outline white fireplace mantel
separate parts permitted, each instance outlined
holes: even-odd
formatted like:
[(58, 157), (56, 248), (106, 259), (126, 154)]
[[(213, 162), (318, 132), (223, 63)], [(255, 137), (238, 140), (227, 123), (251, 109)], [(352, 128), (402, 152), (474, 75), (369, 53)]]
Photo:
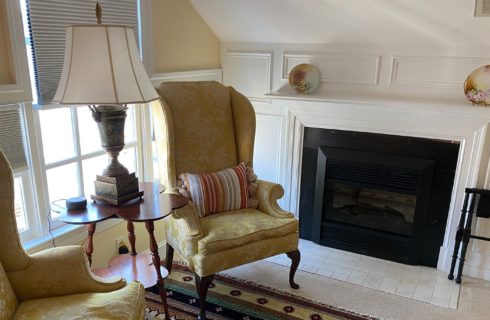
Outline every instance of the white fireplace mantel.
[[(430, 100), (396, 100), (362, 97), (363, 98), (320, 95), (299, 96), (295, 94), (283, 94), (275, 92), (270, 94), (271, 104), (286, 110), (288, 122), (288, 145), (286, 153), (286, 172), (290, 173), (286, 178), (288, 206), (291, 211), (297, 214), (299, 209), (299, 198), (304, 127), (310, 127), (387, 134), (456, 141), (461, 142), (453, 190), (444, 239), (439, 255), (438, 269), (448, 271), (465, 187), (484, 187), (488, 185), (489, 178), (488, 167), (490, 143), (490, 133), (487, 129), (490, 121), (490, 109), (472, 106), (468, 104), (434, 102)], [(464, 273), (483, 278), (489, 275), (490, 265), (480, 265), (483, 247), (474, 246), (472, 252), (478, 252), (480, 262), (464, 268), (471, 271)], [(482, 224), (478, 229), (484, 233), (487, 228)], [(472, 264), (469, 258), (468, 266)]]

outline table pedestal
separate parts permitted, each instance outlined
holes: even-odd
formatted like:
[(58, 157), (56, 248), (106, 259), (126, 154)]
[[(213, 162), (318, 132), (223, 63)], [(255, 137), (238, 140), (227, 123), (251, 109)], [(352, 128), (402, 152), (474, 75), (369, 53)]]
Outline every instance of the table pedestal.
[[(91, 224), (87, 224), (87, 235), (85, 243), (85, 252), (87, 256), (90, 265), (92, 265), (93, 243), (93, 235), (95, 234), (96, 228), (96, 223), (89, 223)], [(127, 221), (128, 240), (129, 240), (131, 250), (130, 253), (132, 255), (136, 255), (137, 253), (135, 247), (135, 242), (134, 225), (132, 221)]]
[(156, 240), (154, 236), (154, 221), (145, 221), (145, 226), (147, 230), (149, 235), (150, 245), (150, 250), (152, 254), (152, 258), (153, 264), (155, 268), (157, 276), (157, 285), (159, 290), (159, 294), (163, 304), (165, 315), (165, 320), (169, 319), (169, 314), (167, 300), (166, 291), (164, 287), (164, 279), (162, 275), (161, 270), (163, 267), (167, 272), (168, 277), (168, 271), (164, 267), (160, 265), (160, 257), (158, 251), (158, 246)]

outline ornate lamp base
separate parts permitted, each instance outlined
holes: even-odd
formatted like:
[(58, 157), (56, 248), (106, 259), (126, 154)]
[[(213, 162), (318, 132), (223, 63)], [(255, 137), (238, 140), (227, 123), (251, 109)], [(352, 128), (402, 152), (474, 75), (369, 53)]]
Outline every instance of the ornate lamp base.
[(130, 173), (117, 159), (119, 153), (124, 147), (124, 126), (126, 115), (127, 106), (119, 105), (102, 105), (98, 106), (90, 106), (94, 120), (97, 122), (103, 148), (108, 154), (111, 159), (110, 164), (103, 170), (102, 175), (96, 175), (95, 188), (95, 195), (91, 195), (91, 199), (116, 206), (133, 199), (143, 197), (143, 191), (139, 191), (139, 186), (138, 179), (134, 173)]
[(95, 183), (95, 195), (91, 195), (91, 199), (113, 205), (119, 205), (133, 199), (142, 197), (144, 193), (143, 191), (139, 191), (139, 186), (138, 179), (134, 173), (114, 177), (110, 177), (97, 175)]

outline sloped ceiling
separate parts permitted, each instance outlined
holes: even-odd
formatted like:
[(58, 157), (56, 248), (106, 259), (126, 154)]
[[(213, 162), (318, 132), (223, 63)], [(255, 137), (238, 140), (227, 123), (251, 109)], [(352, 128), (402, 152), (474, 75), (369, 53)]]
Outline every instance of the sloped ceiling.
[(327, 43), (350, 44), (370, 43), (381, 44), (419, 44), (442, 45), (490, 45), (490, 17), (474, 17), (475, 0), (189, 0), (220, 40), (227, 42), (267, 42), (290, 43)]

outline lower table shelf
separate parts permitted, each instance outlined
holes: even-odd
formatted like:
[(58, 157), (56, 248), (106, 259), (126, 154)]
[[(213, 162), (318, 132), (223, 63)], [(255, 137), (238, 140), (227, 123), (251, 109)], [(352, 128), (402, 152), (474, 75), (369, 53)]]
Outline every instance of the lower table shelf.
[[(151, 253), (139, 253), (136, 255), (132, 255), (128, 253), (119, 255), (112, 258), (111, 259), (108, 264), (108, 268), (111, 274), (120, 276), (126, 279), (128, 283), (136, 280), (142, 283), (145, 288), (151, 287), (157, 284), (157, 280), (155, 272), (155, 268), (152, 261), (152, 257)], [(163, 279), (166, 279), (169, 273), (167, 269), (163, 266), (160, 267), (161, 274)]]

